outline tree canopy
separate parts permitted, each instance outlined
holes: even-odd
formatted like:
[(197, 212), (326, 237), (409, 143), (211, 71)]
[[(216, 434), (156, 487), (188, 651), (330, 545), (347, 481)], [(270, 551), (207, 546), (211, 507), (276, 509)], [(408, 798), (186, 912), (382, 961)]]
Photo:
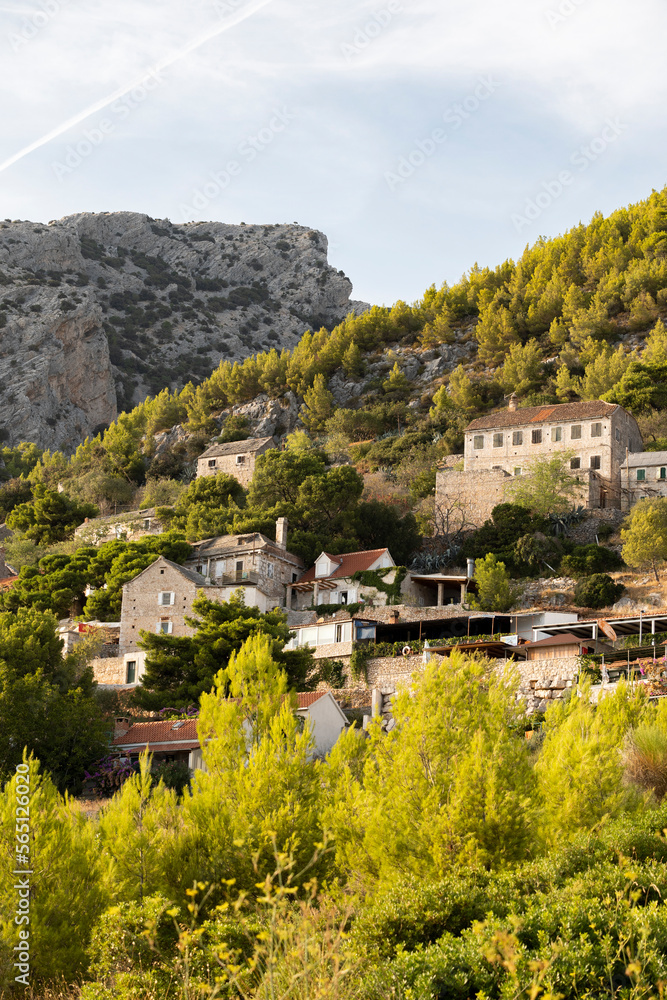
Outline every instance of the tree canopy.
[(285, 671), (290, 686), (303, 689), (314, 666), (310, 649), (284, 650), (291, 636), (285, 614), (279, 610), (262, 613), (257, 607), (245, 605), (243, 590), (237, 590), (226, 603), (213, 601), (200, 594), (193, 603), (193, 617), (186, 617), (186, 623), (196, 630), (192, 637), (178, 637), (160, 634), (142, 633), (140, 646), (147, 652), (145, 672), (134, 695), (135, 702), (142, 708), (153, 711), (167, 707), (186, 708), (197, 703), (202, 693), (211, 691), (218, 673), (227, 669), (231, 655), (251, 636), (262, 635), (270, 639), (272, 659)]

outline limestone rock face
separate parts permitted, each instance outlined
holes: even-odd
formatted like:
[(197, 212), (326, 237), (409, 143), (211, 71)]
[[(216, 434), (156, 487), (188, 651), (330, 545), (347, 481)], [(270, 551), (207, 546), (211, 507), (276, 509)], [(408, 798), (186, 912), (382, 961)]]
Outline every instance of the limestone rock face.
[[(351, 281), (327, 263), (327, 239), (322, 233), (297, 225), (234, 226), (221, 223), (173, 224), (136, 213), (123, 212), (104, 214), (78, 214), (45, 225), (18, 221), (0, 223), (0, 372), (4, 376), (0, 396), (0, 430), (10, 445), (26, 439), (45, 447), (73, 450), (84, 437), (126, 409), (166, 387), (177, 390), (189, 381), (200, 382), (222, 361), (239, 361), (258, 350), (292, 348), (307, 328), (332, 327), (351, 311), (362, 312), (368, 305), (350, 300)], [(266, 421), (282, 423), (277, 412)]]

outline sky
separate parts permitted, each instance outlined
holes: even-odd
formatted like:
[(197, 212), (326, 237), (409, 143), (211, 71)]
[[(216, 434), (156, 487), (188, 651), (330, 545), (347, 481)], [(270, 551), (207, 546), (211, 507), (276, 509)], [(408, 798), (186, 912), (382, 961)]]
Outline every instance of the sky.
[(526, 245), (643, 198), (665, 185), (667, 81), (663, 52), (667, 15), (663, 0), (263, 0), (0, 0), (0, 217), (46, 222), (79, 212), (135, 211), (181, 223), (195, 220), (256, 223), (297, 223), (324, 231), (329, 240), (329, 261), (353, 280), (353, 298), (379, 304), (417, 300), (431, 284), (455, 283), (474, 263), (491, 266), (520, 255)]

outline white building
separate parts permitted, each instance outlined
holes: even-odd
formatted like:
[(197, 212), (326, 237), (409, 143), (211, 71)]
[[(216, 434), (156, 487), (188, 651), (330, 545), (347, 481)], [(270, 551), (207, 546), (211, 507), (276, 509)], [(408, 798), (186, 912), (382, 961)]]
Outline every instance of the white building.
[(621, 468), (622, 509), (628, 509), (639, 500), (663, 497), (667, 496), (667, 452), (659, 452), (637, 452), (633, 454), (628, 454)]

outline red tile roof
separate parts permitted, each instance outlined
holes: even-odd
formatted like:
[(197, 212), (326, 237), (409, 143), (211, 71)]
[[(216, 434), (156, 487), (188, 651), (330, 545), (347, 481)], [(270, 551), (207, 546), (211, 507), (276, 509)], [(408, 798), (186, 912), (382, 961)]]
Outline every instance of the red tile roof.
[(525, 425), (535, 423), (566, 421), (610, 416), (617, 408), (617, 404), (613, 404), (598, 400), (533, 407), (521, 407), (514, 411), (507, 410), (497, 411), (476, 419), (467, 426), (466, 431)]
[(128, 731), (115, 737), (113, 743), (114, 747), (145, 747), (147, 743), (151, 751), (158, 749), (193, 749), (199, 746), (197, 735), (197, 719), (189, 719), (184, 721), (179, 725), (180, 720), (171, 719), (152, 722), (142, 722), (133, 724)]
[(297, 709), (303, 709), (308, 708), (327, 694), (327, 691), (315, 691), (313, 692), (297, 693)]
[[(350, 577), (353, 573), (369, 569), (388, 549), (381, 548), (379, 549), (334, 555), (325, 553), (333, 563), (338, 563), (338, 567), (330, 575), (323, 577), (317, 577), (318, 580), (324, 580)], [(315, 581), (315, 566), (313, 566), (299, 578), (299, 583)]]

